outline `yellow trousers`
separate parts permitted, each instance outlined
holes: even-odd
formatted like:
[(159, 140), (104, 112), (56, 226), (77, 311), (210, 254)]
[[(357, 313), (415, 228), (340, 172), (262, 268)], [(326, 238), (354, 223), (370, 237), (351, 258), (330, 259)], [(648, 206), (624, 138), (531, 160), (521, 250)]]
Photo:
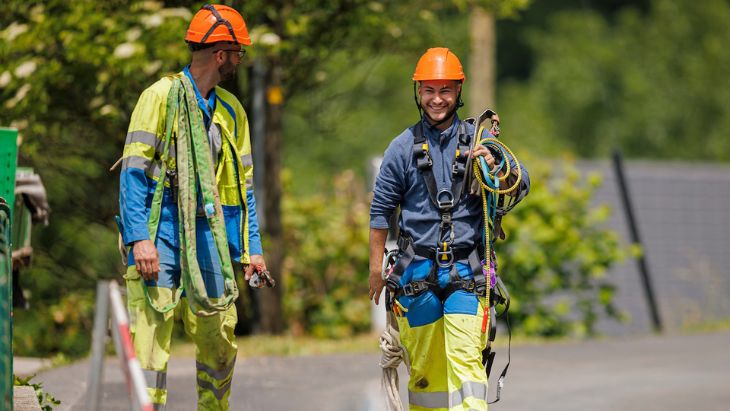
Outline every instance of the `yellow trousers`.
[[(156, 410), (164, 410), (167, 398), (166, 375), (167, 365), (170, 355), (170, 343), (175, 317), (182, 319), (186, 333), (191, 337), (195, 345), (198, 404), (197, 410), (229, 410), (228, 401), (237, 351), (234, 334), (237, 317), (235, 305), (231, 305), (228, 310), (210, 317), (198, 317), (193, 314), (188, 305), (187, 299), (183, 297), (176, 309), (163, 314), (156, 311), (149, 305), (144, 295), (140, 276), (134, 266), (130, 266), (125, 275), (130, 323), (130, 330), (137, 355), (147, 382), (148, 391)], [(170, 288), (149, 286), (148, 293), (157, 306), (164, 306), (172, 302), (172, 292)]]
[[(411, 367), (409, 385), (408, 383), (410, 411), (433, 410), (452, 410), (456, 411), (487, 410), (488, 382), (481, 355), (487, 344), (487, 334), (482, 332), (486, 299), (459, 289), (443, 302), (430, 290), (416, 297), (403, 296), (398, 299), (402, 309), (401, 315), (397, 317), (401, 341), (406, 349)], [(406, 273), (410, 279), (423, 277), (431, 269), (429, 265), (414, 264)], [(468, 273), (467, 268), (459, 266), (460, 272)]]

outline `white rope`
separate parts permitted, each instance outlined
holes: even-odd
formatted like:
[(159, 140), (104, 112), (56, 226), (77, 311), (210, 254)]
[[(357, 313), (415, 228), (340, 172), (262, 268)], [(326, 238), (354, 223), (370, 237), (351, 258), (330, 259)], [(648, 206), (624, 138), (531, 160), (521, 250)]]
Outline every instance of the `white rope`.
[(392, 311), (386, 311), (386, 327), (380, 337), (379, 342), (382, 353), (379, 365), (383, 368), (382, 385), (386, 392), (388, 409), (395, 411), (404, 411), (403, 405), (399, 393), (399, 379), (397, 369), (401, 362), (405, 360), (408, 371), (410, 374), (410, 365), (407, 356), (406, 350), (400, 342), (398, 326)]

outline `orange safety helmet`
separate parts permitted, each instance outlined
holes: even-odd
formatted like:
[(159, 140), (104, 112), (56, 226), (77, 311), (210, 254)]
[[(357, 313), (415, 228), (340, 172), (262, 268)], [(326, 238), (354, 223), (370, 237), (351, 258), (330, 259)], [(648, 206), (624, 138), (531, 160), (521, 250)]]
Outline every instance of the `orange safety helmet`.
[(463, 82), (466, 78), (461, 64), (457, 56), (447, 48), (438, 47), (440, 48), (429, 48), (419, 60), (412, 78), (414, 81), (431, 80), (457, 80)]
[(189, 43), (206, 44), (221, 42), (231, 42), (243, 45), (251, 45), (250, 37), (243, 17), (234, 9), (228, 6), (222, 5), (210, 5), (206, 4), (195, 14), (189, 26), (184, 40)]

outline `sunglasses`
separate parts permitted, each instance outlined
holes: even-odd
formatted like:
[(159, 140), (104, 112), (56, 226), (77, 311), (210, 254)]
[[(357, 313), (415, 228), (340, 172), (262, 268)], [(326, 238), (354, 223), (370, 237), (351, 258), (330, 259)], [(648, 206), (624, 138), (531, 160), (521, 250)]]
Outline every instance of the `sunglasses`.
[(243, 58), (245, 56), (246, 52), (246, 50), (244, 49), (219, 49), (221, 50), (216, 50), (219, 51), (228, 52), (237, 53), (239, 58)]

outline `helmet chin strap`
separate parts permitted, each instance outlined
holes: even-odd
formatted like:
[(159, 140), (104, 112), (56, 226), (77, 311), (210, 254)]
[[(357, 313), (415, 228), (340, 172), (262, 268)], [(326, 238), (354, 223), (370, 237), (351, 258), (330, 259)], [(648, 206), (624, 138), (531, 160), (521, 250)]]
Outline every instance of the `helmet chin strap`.
[(464, 105), (464, 104), (461, 98), (461, 89), (457, 97), (457, 102), (452, 110), (441, 120), (436, 120), (431, 117), (423, 108), (418, 98), (416, 87), (416, 82), (414, 82), (414, 99), (421, 118), (426, 117), (433, 126), (438, 126), (452, 119), (457, 110)]

